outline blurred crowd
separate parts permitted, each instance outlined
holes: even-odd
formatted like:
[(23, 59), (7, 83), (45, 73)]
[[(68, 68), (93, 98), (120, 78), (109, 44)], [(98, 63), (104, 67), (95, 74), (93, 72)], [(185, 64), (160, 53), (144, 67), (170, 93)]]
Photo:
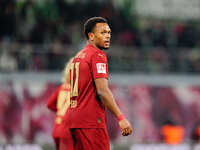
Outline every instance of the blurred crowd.
[[(108, 53), (107, 53), (109, 65), (109, 72), (123, 72), (146, 73), (170, 73), (195, 74), (200, 73), (200, 52), (198, 48), (173, 48), (170, 53), (166, 48), (160, 47), (149, 47), (144, 49), (142, 48), (119, 45), (112, 45)], [(11, 42), (7, 41), (2, 41), (0, 44), (0, 72), (4, 73), (11, 72), (19, 72), (28, 71), (39, 72), (56, 71), (60, 71), (63, 69), (65, 64), (77, 51), (81, 49), (83, 45), (64, 45), (59, 42), (61, 41), (56, 41), (50, 44), (36, 45), (30, 43), (30, 42), (22, 44), (16, 41)]]
[[(197, 20), (171, 20), (151, 18), (145, 18), (137, 15), (134, 9), (134, 1), (128, 0), (120, 3), (112, 0), (96, 0), (92, 1), (86, 0), (81, 1), (75, 0), (9, 0), (0, 2), (0, 19), (2, 23), (0, 25), (0, 71), (56, 71), (63, 68), (63, 63), (77, 51), (83, 47), (84, 40), (83, 31), (83, 24), (87, 18), (94, 16), (101, 16), (107, 18), (112, 30), (112, 45), (117, 51), (110, 54), (110, 71), (131, 71), (157, 73), (200, 73), (200, 52), (199, 48), (200, 40), (200, 30), (199, 26), (200, 22)], [(13, 61), (7, 62), (8, 58)], [(51, 62), (54, 58), (54, 63)]]

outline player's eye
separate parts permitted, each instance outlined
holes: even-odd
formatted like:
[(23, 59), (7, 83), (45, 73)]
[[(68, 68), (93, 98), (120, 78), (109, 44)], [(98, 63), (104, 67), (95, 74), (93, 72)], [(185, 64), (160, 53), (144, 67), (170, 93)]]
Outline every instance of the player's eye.
[(101, 34), (107, 34), (105, 33), (110, 34), (111, 34), (111, 31), (102, 31)]

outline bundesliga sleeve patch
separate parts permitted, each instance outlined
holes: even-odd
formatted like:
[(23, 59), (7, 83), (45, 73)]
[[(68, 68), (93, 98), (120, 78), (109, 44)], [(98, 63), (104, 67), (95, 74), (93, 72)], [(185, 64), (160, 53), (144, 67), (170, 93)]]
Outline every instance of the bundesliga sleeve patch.
[(102, 73), (106, 74), (106, 64), (104, 63), (98, 63), (96, 64), (97, 68), (97, 73)]

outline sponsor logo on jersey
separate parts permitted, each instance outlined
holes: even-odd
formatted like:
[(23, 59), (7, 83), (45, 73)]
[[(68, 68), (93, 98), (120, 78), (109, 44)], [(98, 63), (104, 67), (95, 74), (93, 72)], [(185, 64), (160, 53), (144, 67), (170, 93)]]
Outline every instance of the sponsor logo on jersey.
[(97, 73), (102, 73), (106, 74), (106, 64), (104, 63), (98, 63), (96, 64), (97, 68)]

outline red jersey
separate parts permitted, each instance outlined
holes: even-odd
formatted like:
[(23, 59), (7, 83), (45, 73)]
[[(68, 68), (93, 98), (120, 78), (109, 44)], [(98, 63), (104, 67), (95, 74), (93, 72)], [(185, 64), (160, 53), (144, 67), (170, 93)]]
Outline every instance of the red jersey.
[[(70, 90), (66, 88), (65, 89), (62, 85), (58, 87), (56, 91), (52, 94), (48, 100), (48, 102), (47, 107), (53, 111), (57, 112), (56, 113), (56, 117), (53, 129), (52, 137), (57, 138), (68, 137), (68, 133), (66, 131), (67, 127), (66, 126), (64, 127), (63, 120), (63, 118), (70, 104)], [(63, 131), (63, 128), (65, 128), (66, 128), (64, 133)]]
[(71, 128), (105, 128), (106, 126), (105, 115), (105, 107), (104, 105), (99, 98), (98, 98), (94, 80), (97, 78), (108, 78), (108, 69), (107, 58), (104, 52), (100, 50), (89, 44), (74, 57), (71, 67), (70, 72), (71, 90), (70, 94), (71, 98), (70, 99), (71, 103), (69, 108), (68, 111), (69, 118), (66, 122), (70, 127)]

